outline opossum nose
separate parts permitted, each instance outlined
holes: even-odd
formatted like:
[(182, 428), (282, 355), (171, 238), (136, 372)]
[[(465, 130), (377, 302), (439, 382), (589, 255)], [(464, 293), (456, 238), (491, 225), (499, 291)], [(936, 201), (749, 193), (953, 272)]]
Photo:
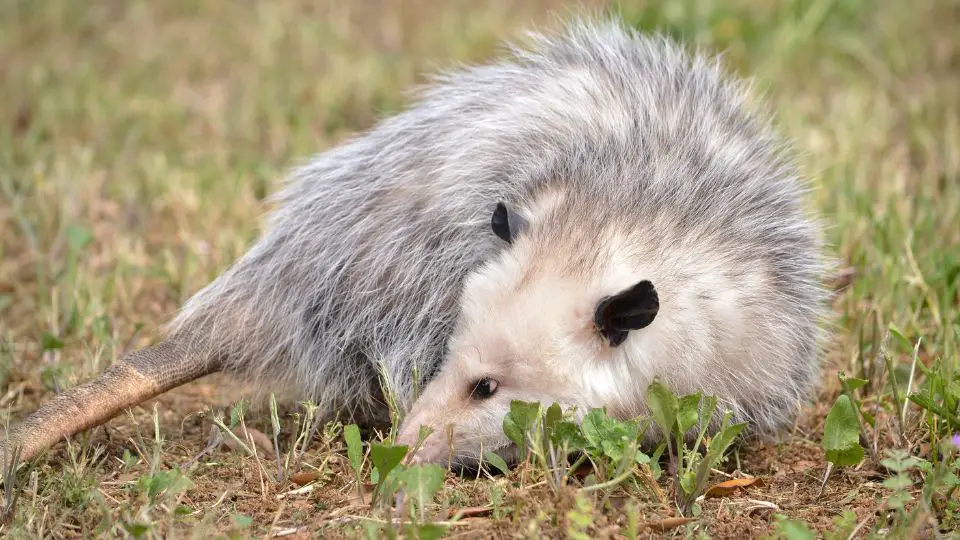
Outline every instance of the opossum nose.
[(423, 452), (418, 451), (418, 452), (408, 456), (407, 460), (407, 464), (412, 466), (413, 465), (423, 465), (428, 463), (424, 456)]
[(408, 465), (429, 465), (433, 464), (440, 465), (445, 465), (447, 460), (447, 455), (442, 445), (436, 445), (426, 444), (420, 448), (413, 454), (408, 457)]
[(411, 451), (418, 442), (419, 436), (419, 431), (415, 429), (412, 423), (406, 423), (400, 426), (396, 440), (396, 445), (406, 445)]
[(448, 449), (442, 438), (437, 437), (433, 434), (428, 435), (418, 447), (417, 444), (419, 441), (419, 433), (408, 440), (398, 437), (398, 444), (404, 444), (408, 446), (408, 454), (405, 461), (408, 465), (426, 465), (431, 464), (446, 465), (448, 457)]

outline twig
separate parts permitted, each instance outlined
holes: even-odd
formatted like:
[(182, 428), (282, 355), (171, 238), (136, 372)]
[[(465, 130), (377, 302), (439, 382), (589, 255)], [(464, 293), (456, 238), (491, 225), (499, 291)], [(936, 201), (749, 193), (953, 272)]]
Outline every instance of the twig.
[(822, 495), (826, 485), (834, 467), (834, 462), (828, 462), (827, 467), (817, 495), (818, 499)]

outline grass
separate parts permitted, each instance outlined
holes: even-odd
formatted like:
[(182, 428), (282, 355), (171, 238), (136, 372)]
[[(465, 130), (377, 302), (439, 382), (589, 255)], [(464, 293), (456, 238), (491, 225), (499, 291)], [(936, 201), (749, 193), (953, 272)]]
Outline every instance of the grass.
[[(326, 426), (308, 440), (309, 406), (240, 410), (242, 391), (215, 377), (180, 388), (46, 453), (17, 474), (18, 502), (0, 529), (8, 537), (169, 536), (354, 536), (388, 531), (387, 507), (370, 505), (372, 489), (389, 479), (425, 495), (415, 513), (425, 538), (442, 527), (449, 536), (623, 537), (635, 533), (692, 537), (841, 537), (883, 534), (903, 537), (960, 528), (955, 455), (946, 443), (956, 431), (960, 316), (960, 7), (955, 1), (869, 2), (858, 0), (715, 0), (667, 2), (620, 1), (622, 13), (640, 28), (665, 30), (703, 48), (725, 52), (729, 67), (754, 79), (800, 152), (804, 169), (815, 181), (809, 203), (826, 216), (832, 251), (858, 274), (836, 298), (834, 327), (819, 395), (778, 443), (735, 445), (701, 488), (729, 478), (750, 486), (698, 500), (681, 516), (667, 454), (624, 467), (583, 443), (588, 459), (560, 474), (536, 454), (509, 474), (464, 479), (448, 473), (438, 485), (429, 470), (372, 478), (371, 464), (395, 452), (389, 441), (347, 448), (342, 426)], [(268, 194), (290, 166), (404, 106), (404, 91), (436, 67), (489, 58), (500, 40), (531, 23), (549, 24), (549, 11), (584, 5), (532, 0), (517, 2), (218, 2), (211, 0), (92, 2), (10, 0), (0, 5), (0, 371), (0, 419), (20, 419), (55, 391), (92, 377), (131, 348), (140, 346), (179, 304), (241, 254), (258, 232)], [(631, 433), (630, 428), (596, 420), (609, 433)]]

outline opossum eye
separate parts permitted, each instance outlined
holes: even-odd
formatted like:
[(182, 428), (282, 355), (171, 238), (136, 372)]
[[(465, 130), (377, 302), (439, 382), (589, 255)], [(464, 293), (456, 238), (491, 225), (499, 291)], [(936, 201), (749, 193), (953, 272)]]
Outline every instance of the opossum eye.
[(491, 226), (494, 233), (500, 238), (508, 243), (512, 243), (514, 239), (528, 227), (528, 223), (523, 217), (507, 208), (503, 202), (499, 202), (494, 211), (491, 220)]
[(471, 398), (475, 400), (481, 400), (489, 398), (495, 394), (499, 386), (498, 381), (490, 378), (482, 378), (476, 382), (471, 393)]
[(650, 281), (645, 280), (613, 296), (603, 298), (599, 303), (595, 312), (594, 322), (602, 336), (607, 339), (610, 346), (617, 347), (625, 341), (629, 331), (643, 328), (652, 323), (659, 310), (659, 300), (657, 292)]

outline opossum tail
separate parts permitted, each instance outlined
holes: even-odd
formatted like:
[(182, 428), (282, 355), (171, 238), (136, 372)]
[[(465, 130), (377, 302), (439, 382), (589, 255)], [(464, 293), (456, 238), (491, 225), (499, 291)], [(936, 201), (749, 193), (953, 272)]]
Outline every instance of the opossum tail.
[(45, 449), (74, 434), (104, 423), (126, 409), (150, 399), (171, 389), (220, 370), (222, 363), (202, 344), (203, 340), (194, 341), (181, 334), (144, 349), (133, 352), (109, 368), (98, 378), (73, 388), (53, 398), (24, 420), (12, 427), (0, 446), (0, 462), (5, 472), (15, 457), (18, 463), (33, 458)]

